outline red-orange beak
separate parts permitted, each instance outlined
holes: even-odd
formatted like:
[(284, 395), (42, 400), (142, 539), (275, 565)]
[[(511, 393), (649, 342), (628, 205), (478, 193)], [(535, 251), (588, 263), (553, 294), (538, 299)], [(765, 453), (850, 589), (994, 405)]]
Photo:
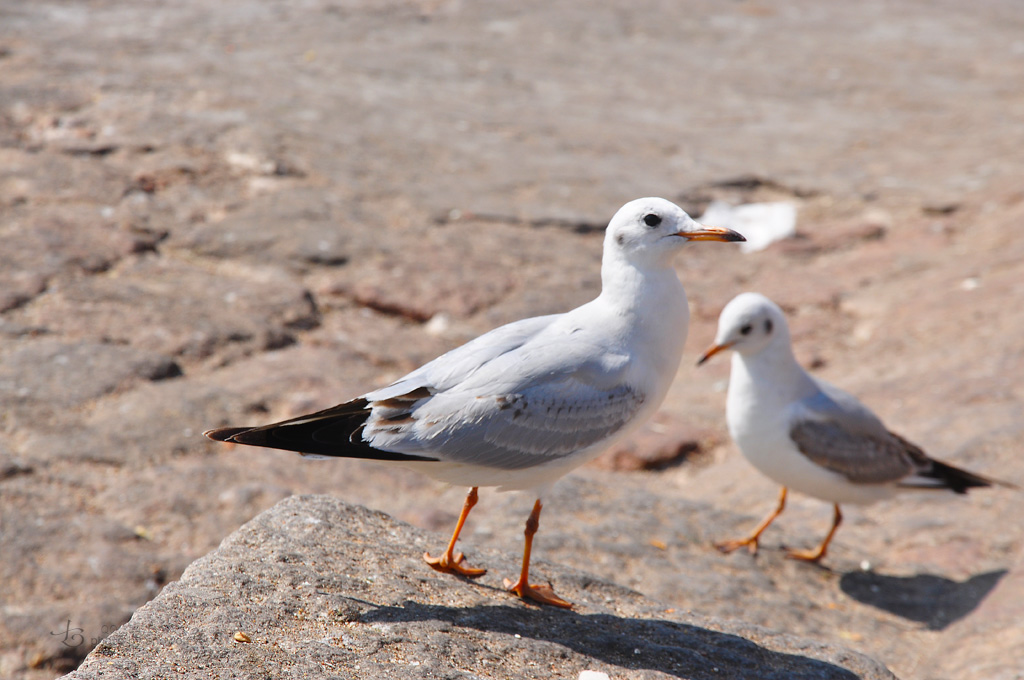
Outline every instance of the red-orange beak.
[(703, 365), (706, 361), (715, 355), (723, 351), (730, 349), (735, 343), (727, 343), (719, 345), (715, 345), (708, 349), (699, 359), (697, 363), (697, 366)]

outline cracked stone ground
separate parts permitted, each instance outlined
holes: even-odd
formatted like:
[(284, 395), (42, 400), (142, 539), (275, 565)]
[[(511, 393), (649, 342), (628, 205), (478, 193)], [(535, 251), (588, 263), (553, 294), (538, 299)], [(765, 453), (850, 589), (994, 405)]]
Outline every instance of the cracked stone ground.
[[(872, 405), (892, 427), (943, 459), (1020, 483), (1022, 430), (1022, 219), (1024, 16), (1014, 2), (794, 3), (779, 7), (750, 2), (596, 8), (577, 3), (465, 6), (459, 3), (199, 2), (0, 3), (0, 677), (51, 678), (76, 666), (96, 640), (251, 517), (291, 493), (326, 493), (381, 509), (443, 535), (463, 495), (403, 471), (355, 462), (310, 464), (281, 453), (215, 447), (200, 431), (227, 422), (260, 422), (335, 403), (384, 382), (499, 323), (578, 305), (597, 293), (601, 227), (620, 204), (641, 195), (663, 195), (698, 213), (708, 200), (794, 199), (800, 204), (800, 237), (749, 257), (726, 249), (691, 249), (678, 261), (694, 314), (683, 369), (661, 412), (628, 450), (581, 472), (550, 500), (537, 554), (604, 576), (678, 607), (847, 644), (909, 677), (1009, 677), (1024, 664), (1019, 616), (1022, 534), (1020, 493), (997, 491), (960, 497), (907, 497), (850, 513), (825, 571), (781, 560), (781, 545), (810, 545), (826, 527), (828, 507), (796, 498), (757, 558), (718, 555), (710, 541), (742, 532), (772, 505), (776, 489), (750, 472), (728, 441), (722, 418), (727, 361), (692, 369), (723, 304), (740, 290), (757, 289), (781, 302), (792, 316), (798, 357)], [(465, 535), (466, 546), (518, 544), (528, 499), (484, 493)], [(622, 461), (664, 453), (678, 464), (660, 472), (624, 472)], [(65, 621), (83, 630), (82, 645), (61, 644)]]

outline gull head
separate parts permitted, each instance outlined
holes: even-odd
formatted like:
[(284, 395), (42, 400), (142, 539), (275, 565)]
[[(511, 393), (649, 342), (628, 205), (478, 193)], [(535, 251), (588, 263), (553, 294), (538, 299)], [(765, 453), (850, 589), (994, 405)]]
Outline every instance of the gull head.
[(714, 345), (705, 352), (698, 361), (699, 366), (716, 354), (730, 349), (746, 356), (757, 354), (775, 343), (785, 343), (788, 347), (789, 337), (788, 326), (783, 312), (779, 306), (767, 297), (758, 293), (748, 292), (737, 296), (730, 301), (721, 312)]
[(629, 262), (642, 266), (666, 266), (674, 253), (684, 245), (692, 241), (715, 241), (734, 242), (746, 240), (740, 234), (728, 229), (703, 225), (694, 220), (680, 208), (669, 201), (659, 198), (642, 198), (627, 203), (613, 216), (606, 231), (605, 251), (619, 254)]

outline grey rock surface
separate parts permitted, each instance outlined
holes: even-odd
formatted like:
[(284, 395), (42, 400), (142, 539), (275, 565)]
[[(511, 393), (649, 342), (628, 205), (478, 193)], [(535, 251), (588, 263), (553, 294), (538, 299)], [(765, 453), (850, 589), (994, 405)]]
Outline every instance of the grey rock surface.
[[(987, 679), (1017, 673), (1024, 632), (1003, 606), (1021, 575), (1024, 494), (1005, 489), (954, 496), (908, 495), (864, 509), (852, 508), (823, 569), (786, 561), (781, 547), (813, 545), (827, 526), (828, 507), (796, 496), (757, 556), (717, 554), (711, 543), (745, 533), (770, 508), (778, 491), (739, 458), (722, 423), (727, 361), (690, 365), (711, 340), (720, 307), (741, 290), (759, 290), (779, 301), (791, 317), (798, 357), (827, 379), (859, 395), (895, 429), (938, 457), (983, 473), (1024, 483), (1024, 262), (1022, 173), (1024, 169), (1022, 19), (1017, 0), (866, 2), (642, 2), (606, 7), (583, 2), (277, 1), (0, 0), (0, 678), (48, 680), (75, 668), (95, 644), (245, 522), (291, 494), (331, 494), (436, 532), (430, 544), (443, 543), (465, 494), (400, 469), (349, 461), (315, 464), (284, 453), (215, 446), (200, 435), (208, 427), (269, 421), (328, 406), (377, 386), (502, 322), (571, 308), (597, 293), (602, 227), (622, 202), (660, 194), (698, 213), (711, 200), (797, 202), (799, 236), (748, 256), (727, 247), (690, 248), (677, 262), (694, 312), (683, 367), (662, 409), (638, 436), (595, 466), (579, 471), (548, 497), (536, 557), (586, 571), (676, 608), (850, 647), (882, 661), (901, 677)], [(484, 491), (463, 536), (474, 554), (515, 552), (532, 499)]]
[(323, 496), (293, 496), (267, 510), (227, 538), (216, 551), (192, 564), (179, 580), (135, 613), (130, 622), (105, 639), (68, 679), (178, 677), (212, 678), (296, 677), (423, 678), (575, 678), (584, 670), (604, 672), (615, 678), (742, 678), (885, 679), (894, 677), (883, 665), (845, 649), (745, 625), (678, 613), (637, 593), (578, 571), (542, 562), (542, 569), (577, 606), (570, 612), (528, 605), (505, 593), (494, 571), (514, 571), (519, 555), (488, 550), (477, 554), (493, 571), (476, 582), (435, 573), (418, 558), (435, 540), (433, 536), (383, 514)]

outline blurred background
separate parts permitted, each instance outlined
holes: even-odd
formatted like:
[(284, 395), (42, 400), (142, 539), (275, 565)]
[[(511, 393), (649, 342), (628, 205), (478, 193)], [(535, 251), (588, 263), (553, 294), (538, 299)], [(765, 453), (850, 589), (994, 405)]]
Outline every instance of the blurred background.
[[(639, 196), (662, 195), (699, 216), (707, 207), (772, 202), (796, 208), (795, 233), (753, 254), (721, 246), (691, 247), (677, 261), (694, 312), (683, 366), (662, 411), (635, 438), (564, 481), (549, 501), (535, 554), (607, 577), (672, 606), (834, 641), (877, 657), (904, 678), (1017, 678), (1023, 665), (1024, 501), (1018, 491), (982, 490), (967, 497), (913, 494), (861, 510), (852, 508), (823, 568), (785, 561), (783, 547), (813, 547), (828, 527), (830, 507), (799, 496), (765, 538), (760, 556), (717, 554), (711, 541), (744, 535), (774, 504), (777, 488), (750, 469), (729, 441), (723, 420), (728, 361), (692, 366), (711, 341), (720, 307), (742, 290), (759, 290), (778, 301), (791, 317), (798, 359), (866, 401), (895, 429), (939, 458), (991, 476), (1024, 483), (1024, 243), (1024, 8), (1015, 0), (825, 1), (697, 0), (631, 3), (273, 0), (0, 1), (0, 678), (49, 679), (75, 668), (97, 642), (242, 523), (291, 493), (328, 493), (382, 510), (446, 537), (465, 493), (400, 470), (355, 461), (309, 462), (287, 453), (218, 446), (200, 437), (210, 426), (267, 422), (348, 400), (503, 322), (573, 307), (598, 293), (602, 229), (619, 205)], [(483, 491), (462, 541), (517, 550), (530, 498)]]

